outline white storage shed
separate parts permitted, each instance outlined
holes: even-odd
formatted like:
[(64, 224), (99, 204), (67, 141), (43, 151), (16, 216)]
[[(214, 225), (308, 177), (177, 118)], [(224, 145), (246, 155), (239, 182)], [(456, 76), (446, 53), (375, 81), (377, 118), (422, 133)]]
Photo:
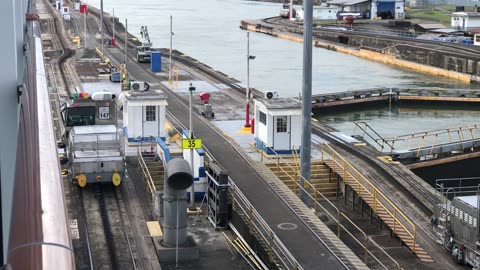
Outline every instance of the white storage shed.
[(167, 97), (161, 90), (152, 90), (143, 92), (135, 91), (124, 92), (123, 105), (123, 131), (125, 139), (125, 151), (126, 155), (135, 155), (138, 145), (142, 145), (146, 142), (152, 142), (153, 138), (160, 138), (165, 139), (166, 135), (165, 126), (165, 110), (167, 103)]
[(451, 26), (453, 29), (462, 30), (467, 30), (476, 28), (480, 28), (480, 13), (478, 12), (453, 12), (451, 18)]
[(297, 152), (300, 148), (301, 140), (301, 104), (296, 100), (289, 98), (279, 98), (277, 99), (254, 99), (254, 113), (255, 117), (254, 126), (254, 138), (256, 147), (268, 154), (290, 154), (294, 148)]

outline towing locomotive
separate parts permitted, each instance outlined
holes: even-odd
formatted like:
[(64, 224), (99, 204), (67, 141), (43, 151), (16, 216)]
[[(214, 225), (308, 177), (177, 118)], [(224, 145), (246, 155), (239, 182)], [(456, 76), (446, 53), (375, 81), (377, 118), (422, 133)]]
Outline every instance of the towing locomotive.
[(116, 186), (120, 185), (125, 174), (125, 164), (124, 157), (116, 124), (116, 96), (108, 92), (93, 93), (91, 97), (86, 93), (75, 93), (72, 100), (62, 106), (61, 110), (66, 132), (63, 136), (63, 145), (65, 146), (69, 165), (69, 172), (73, 182), (81, 187), (85, 187), (87, 183), (110, 182)]
[(442, 244), (450, 253), (453, 259), (459, 264), (466, 264), (472, 266), (475, 270), (480, 270), (480, 244), (478, 220), (479, 220), (479, 195), (470, 195), (466, 196), (460, 196), (454, 197), (451, 201), (446, 199), (436, 208), (432, 217), (432, 225), (436, 233), (438, 242)]

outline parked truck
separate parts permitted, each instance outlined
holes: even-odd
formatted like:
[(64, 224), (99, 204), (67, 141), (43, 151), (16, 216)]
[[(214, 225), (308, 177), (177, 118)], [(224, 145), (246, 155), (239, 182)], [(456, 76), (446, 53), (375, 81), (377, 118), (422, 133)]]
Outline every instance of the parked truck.
[(151, 48), (152, 44), (149, 37), (147, 26), (142, 26), (140, 31), (141, 37), (141, 46), (137, 46), (137, 51), (136, 58), (137, 62), (142, 63), (150, 63), (151, 61)]

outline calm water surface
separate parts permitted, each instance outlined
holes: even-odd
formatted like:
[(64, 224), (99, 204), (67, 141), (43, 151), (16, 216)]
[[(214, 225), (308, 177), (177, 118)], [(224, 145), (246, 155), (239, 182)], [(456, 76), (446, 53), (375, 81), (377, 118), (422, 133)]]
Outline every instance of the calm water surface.
[[(169, 16), (173, 15), (174, 48), (179, 50), (241, 81), (246, 82), (246, 32), (239, 28), (241, 19), (256, 19), (277, 16), (282, 4), (235, 0), (135, 0), (104, 0), (104, 10), (110, 14), (115, 7), (115, 14), (122, 22), (128, 17), (130, 33), (139, 34), (141, 25), (148, 26), (150, 37), (155, 47), (169, 47)], [(318, 48), (315, 48), (313, 54), (313, 94), (320, 93), (381, 87), (399, 87), (436, 86), (458, 88), (464, 88), (469, 86), (458, 82), (411, 72), (359, 58)], [(297, 96), (301, 92), (302, 70), (302, 44), (279, 39), (262, 34), (250, 33), (251, 54), (258, 57), (251, 62), (250, 85), (262, 91), (275, 90), (283, 96)], [(89, 0), (89, 4), (99, 7), (99, 0)]]

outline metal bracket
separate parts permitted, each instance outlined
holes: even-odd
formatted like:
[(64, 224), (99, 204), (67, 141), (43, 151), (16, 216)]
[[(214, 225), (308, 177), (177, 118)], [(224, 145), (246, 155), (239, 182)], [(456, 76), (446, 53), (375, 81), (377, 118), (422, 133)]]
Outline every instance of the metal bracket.
[(17, 101), (18, 105), (20, 102), (20, 98), (22, 95), (24, 91), (25, 86), (24, 85), (24, 84), (17, 86)]

